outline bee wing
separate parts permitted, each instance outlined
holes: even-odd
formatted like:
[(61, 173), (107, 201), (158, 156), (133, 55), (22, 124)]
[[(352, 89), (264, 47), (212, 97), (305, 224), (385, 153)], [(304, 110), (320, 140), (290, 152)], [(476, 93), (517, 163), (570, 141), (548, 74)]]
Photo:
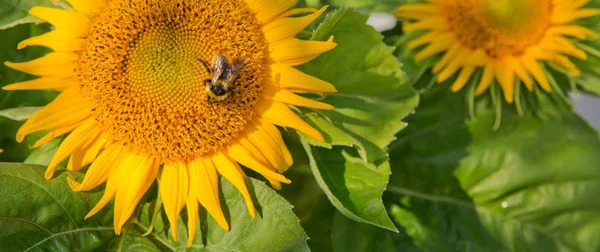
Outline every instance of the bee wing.
[(212, 82), (210, 83), (217, 83), (217, 82), (222, 76), (226, 78), (226, 75), (222, 75), (230, 68), (226, 57), (223, 55), (219, 53), (220, 54), (217, 54), (214, 61)]
[(229, 88), (229, 84), (230, 85), (236, 80), (240, 73), (242, 69), (243, 65), (245, 61), (243, 59), (241, 60), (235, 60), (232, 64), (228, 69), (226, 69), (224, 85), (225, 89)]

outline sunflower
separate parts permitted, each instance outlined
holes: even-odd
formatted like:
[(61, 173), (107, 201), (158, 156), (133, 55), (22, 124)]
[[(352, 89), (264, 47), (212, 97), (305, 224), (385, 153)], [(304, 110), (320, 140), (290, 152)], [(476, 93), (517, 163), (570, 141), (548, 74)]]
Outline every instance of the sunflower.
[[(32, 116), (18, 131), (16, 140), (21, 141), (27, 134), (45, 130), (50, 131), (35, 143), (35, 148), (59, 136), (67, 134), (47, 168), (45, 179), (51, 179), (58, 164), (69, 158), (66, 170), (77, 171), (89, 165), (82, 181), (68, 180), (74, 191), (88, 191), (106, 182), (105, 194), (85, 218), (92, 216), (114, 198), (114, 231), (118, 234), (154, 180), (158, 179), (159, 193), (175, 239), (177, 235), (177, 218), (183, 207), (187, 207), (189, 244), (193, 240), (198, 214), (198, 202), (203, 206), (223, 229), (228, 230), (229, 226), (221, 209), (218, 192), (218, 175), (222, 176), (233, 183), (243, 195), (250, 215), (255, 217), (255, 210), (244, 180), (245, 174), (240, 164), (262, 175), (276, 188), (291, 181), (280, 174), (292, 165), (293, 160), (276, 125), (295, 129), (323, 142), (323, 136), (293, 112), (287, 104), (322, 109), (333, 109), (330, 105), (302, 97), (294, 93), (314, 93), (321, 94), (337, 91), (332, 85), (301, 72), (293, 67), (307, 62), (336, 46), (331, 37), (328, 41), (304, 41), (294, 37), (325, 11), (310, 8), (290, 9), (296, 0), (69, 0), (73, 10), (58, 9), (38, 6), (31, 9), (29, 14), (50, 22), (55, 29), (45, 34), (22, 41), (17, 48), (35, 45), (46, 46), (54, 51), (40, 58), (24, 63), (5, 62), (8, 67), (41, 77), (35, 80), (7, 85), (5, 90), (55, 90), (61, 92), (57, 98)], [(210, 102), (206, 93), (207, 80), (213, 77), (211, 62), (218, 55), (225, 55), (229, 61), (243, 61), (242, 69), (232, 85), (231, 94), (222, 101)]]
[(428, 0), (423, 3), (407, 4), (397, 7), (396, 17), (415, 21), (402, 27), (406, 32), (421, 31), (425, 33), (408, 43), (408, 49), (424, 46), (414, 57), (414, 61), (421, 61), (443, 52), (441, 59), (434, 65), (432, 70), (438, 83), (444, 82), (459, 72), (450, 89), (455, 92), (461, 89), (469, 80), (478, 68), (484, 69), (475, 92), (476, 95), (484, 93), (496, 79), (503, 92), (506, 101), (511, 104), (515, 98), (515, 87), (521, 80), (529, 91), (533, 91), (535, 81), (544, 91), (551, 92), (552, 88), (543, 63), (550, 63), (562, 69), (570, 75), (577, 76), (582, 73), (569, 58), (587, 59), (586, 53), (575, 45), (573, 39), (583, 40), (596, 37), (594, 31), (572, 23), (579, 19), (590, 17), (599, 14), (597, 10), (583, 8), (590, 0)]

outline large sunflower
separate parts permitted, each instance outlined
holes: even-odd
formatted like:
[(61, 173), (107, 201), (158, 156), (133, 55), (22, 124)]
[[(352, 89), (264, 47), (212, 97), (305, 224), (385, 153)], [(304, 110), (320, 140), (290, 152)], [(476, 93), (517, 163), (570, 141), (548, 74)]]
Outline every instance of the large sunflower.
[(534, 81), (546, 91), (551, 92), (551, 87), (542, 62), (548, 62), (564, 69), (568, 73), (576, 76), (581, 74), (579, 69), (570, 61), (569, 57), (586, 59), (586, 53), (578, 48), (569, 38), (584, 39), (596, 37), (594, 31), (572, 23), (579, 19), (594, 16), (599, 11), (583, 8), (590, 0), (428, 0), (423, 3), (406, 4), (397, 8), (396, 16), (415, 21), (404, 26), (404, 30), (408, 32), (423, 30), (427, 32), (407, 44), (410, 49), (425, 46), (415, 56), (415, 61), (420, 61), (443, 52), (443, 57), (432, 67), (439, 83), (447, 80), (461, 70), (450, 89), (457, 91), (465, 85), (477, 68), (483, 68), (483, 72), (475, 93), (478, 95), (486, 91), (496, 79), (503, 91), (505, 100), (510, 103), (514, 102), (516, 80), (522, 81), (529, 91), (533, 90)]
[[(230, 229), (220, 206), (218, 191), (218, 175), (223, 176), (234, 184), (244, 196), (251, 216), (255, 217), (255, 210), (244, 181), (245, 174), (238, 163), (260, 173), (276, 188), (291, 181), (280, 174), (292, 164), (292, 158), (276, 125), (293, 128), (321, 141), (322, 135), (298, 117), (286, 104), (323, 109), (332, 109), (329, 105), (301, 97), (293, 93), (306, 92), (320, 94), (337, 91), (332, 85), (301, 72), (293, 67), (304, 63), (337, 46), (331, 40), (324, 42), (298, 40), (294, 37), (323, 13), (324, 9), (289, 9), (296, 0), (68, 0), (74, 10), (34, 7), (29, 14), (47, 21), (55, 27), (54, 31), (20, 42), (19, 48), (34, 45), (49, 47), (55, 51), (43, 57), (24, 63), (5, 62), (9, 67), (41, 77), (37, 79), (5, 86), (6, 90), (42, 89), (62, 91), (56, 99), (32, 116), (17, 132), (18, 142), (32, 132), (49, 130), (48, 134), (35, 143), (36, 148), (56, 137), (69, 133), (48, 166), (46, 178), (51, 179), (57, 165), (68, 158), (67, 170), (76, 171), (90, 165), (82, 182), (69, 180), (72, 189), (78, 191), (90, 190), (106, 182), (106, 189), (102, 198), (86, 217), (93, 215), (115, 197), (114, 228), (117, 235), (145, 192), (157, 177), (161, 197), (175, 239), (177, 219), (182, 207), (187, 206), (190, 243), (194, 236), (199, 202), (225, 230)], [(211, 78), (211, 61), (218, 54), (226, 55), (229, 60), (243, 60), (242, 69), (231, 90), (231, 94), (224, 101), (208, 102), (205, 80)], [(298, 17), (302, 12), (311, 14)]]

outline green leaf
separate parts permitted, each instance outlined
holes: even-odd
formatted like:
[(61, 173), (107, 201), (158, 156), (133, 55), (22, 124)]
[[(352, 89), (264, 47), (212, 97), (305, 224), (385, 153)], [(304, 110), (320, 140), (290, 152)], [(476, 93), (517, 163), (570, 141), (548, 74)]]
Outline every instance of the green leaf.
[[(221, 179), (221, 205), (232, 230), (227, 232), (223, 230), (206, 211), (201, 210), (199, 223), (197, 225), (196, 235), (191, 250), (224, 251), (308, 251), (307, 238), (292, 210), (292, 206), (274, 191), (262, 182), (248, 178), (247, 183), (257, 209), (257, 216), (253, 220), (248, 212), (245, 202), (240, 192), (229, 182), (225, 179)], [(179, 218), (178, 229), (178, 241), (173, 240), (165, 214), (158, 215), (153, 231), (149, 236), (141, 237), (141, 233), (146, 233), (150, 227), (152, 212), (155, 207), (151, 204), (144, 204), (138, 216), (126, 231), (121, 247), (128, 251), (137, 251), (143, 248), (150, 251), (164, 250), (169, 251), (180, 250), (186, 248), (187, 240), (187, 228), (183, 218)], [(182, 216), (188, 216), (184, 212)]]
[(0, 30), (7, 29), (16, 26), (20, 24), (33, 23), (40, 23), (45, 22), (37, 18), (29, 15), (28, 12), (32, 7), (39, 6), (46, 6), (50, 7), (55, 6), (53, 3), (47, 0), (0, 0)]
[(596, 251), (600, 249), (600, 242), (596, 235), (600, 227), (600, 155), (600, 139), (597, 133), (573, 112), (566, 110), (556, 110), (544, 121), (528, 112), (521, 118), (512, 110), (508, 108), (503, 111), (502, 126), (495, 132), (491, 130), (494, 123), (493, 111), (485, 110), (474, 120), (468, 121), (464, 119), (467, 113), (462, 93), (452, 94), (443, 89), (423, 97), (422, 107), (409, 120), (409, 127), (399, 135), (391, 155), (393, 176), (388, 189), (398, 196), (393, 200), (392, 215), (394, 220), (403, 226), (419, 246), (431, 251)]
[(363, 12), (367, 13), (374, 12), (381, 12), (392, 13), (396, 7), (406, 1), (404, 0), (328, 0), (323, 2), (325, 2), (339, 8), (344, 6), (349, 7), (356, 8)]
[(27, 119), (33, 114), (38, 111), (42, 107), (17, 107), (19, 108), (15, 108), (0, 110), (0, 117), (4, 117), (12, 120), (19, 121), (23, 121)]
[(386, 187), (390, 173), (389, 163), (386, 161), (377, 166), (371, 163), (365, 164), (361, 158), (352, 155), (353, 149), (349, 148), (338, 147), (331, 149), (327, 149), (316, 147), (312, 147), (305, 142), (304, 146), (309, 154), (314, 175), (317, 181), (333, 205), (342, 213), (353, 220), (374, 225), (380, 227), (395, 231), (398, 231), (389, 218), (386, 211), (381, 198), (382, 194)]
[(365, 160), (373, 162), (388, 158), (384, 150), (391, 141), (395, 139), (394, 134), (406, 126), (402, 120), (405, 116), (412, 112), (418, 103), (418, 98), (405, 80), (400, 64), (392, 54), (393, 48), (386, 46), (382, 41), (382, 36), (375, 30), (366, 24), (367, 17), (349, 9), (342, 9), (327, 17), (313, 34), (313, 40), (327, 40), (330, 36), (334, 35), (334, 42), (338, 43), (337, 47), (306, 64), (298, 68), (311, 75), (331, 83), (337, 88), (339, 92), (328, 94), (322, 101), (335, 107), (332, 111), (315, 110), (307, 114), (307, 120), (323, 133), (327, 143), (320, 143), (310, 139), (306, 139), (311, 144), (330, 148), (334, 145), (349, 146), (355, 146)]
[[(316, 110), (302, 110), (307, 121), (322, 133), (327, 142), (323, 143), (302, 135), (305, 146), (311, 160), (311, 168), (319, 184), (333, 204), (346, 216), (355, 220), (394, 230), (396, 230), (388, 217), (381, 200), (381, 196), (386, 186), (389, 175), (389, 166), (385, 149), (390, 142), (395, 139), (394, 134), (406, 126), (402, 119), (414, 109), (418, 102), (418, 98), (406, 82), (398, 61), (392, 54), (393, 48), (386, 46), (382, 41), (382, 36), (366, 23), (367, 17), (349, 9), (342, 9), (328, 16), (313, 34), (313, 40), (326, 40), (332, 35), (338, 46), (299, 68), (304, 72), (331, 83), (338, 89), (337, 93), (328, 94), (321, 100), (336, 107), (332, 111)], [(308, 144), (329, 149), (312, 148)], [(358, 158), (353, 154), (358, 152)]]
[(27, 250), (46, 251), (73, 251), (98, 249), (104, 246), (115, 236), (110, 219), (106, 216), (112, 216), (112, 207), (108, 207), (85, 221), (84, 217), (96, 203), (101, 195), (101, 192), (91, 193), (85, 193), (73, 192), (67, 184), (67, 174), (63, 173), (48, 181), (43, 178), (45, 167), (37, 165), (32, 165), (8, 163), (0, 163), (0, 247), (6, 251), (23, 251)]

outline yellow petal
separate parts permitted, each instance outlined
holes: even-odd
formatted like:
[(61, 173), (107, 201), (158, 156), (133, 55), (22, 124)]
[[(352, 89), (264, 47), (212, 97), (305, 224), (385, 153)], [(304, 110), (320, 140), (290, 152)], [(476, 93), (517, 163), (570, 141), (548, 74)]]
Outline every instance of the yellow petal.
[(453, 84), (451, 88), (452, 91), (455, 92), (459, 91), (467, 82), (471, 77), (476, 67), (472, 66), (465, 66), (462, 70), (455, 82)]
[(42, 77), (33, 80), (11, 84), (3, 87), (4, 90), (46, 90), (63, 91), (69, 88), (74, 87), (80, 84), (80, 83), (76, 78), (72, 78), (64, 79), (52, 77)]
[(89, 118), (78, 127), (66, 137), (64, 141), (60, 145), (54, 156), (50, 162), (46, 171), (45, 178), (50, 179), (53, 175), (55, 167), (61, 162), (69, 156), (75, 151), (79, 149), (85, 148), (89, 145), (101, 134), (101, 130), (93, 118)]
[(414, 58), (415, 62), (418, 62), (444, 51), (450, 50), (445, 54), (453, 54), (454, 50), (458, 50), (458, 46), (455, 43), (456, 39), (454, 35), (450, 33), (445, 33), (439, 37), (434, 41), (427, 46), (416, 54)]
[(288, 127), (293, 128), (300, 131), (317, 140), (322, 142), (325, 140), (319, 131), (318, 131), (301, 119), (285, 105), (279, 102), (273, 102), (270, 104), (259, 104), (264, 108), (259, 108), (259, 111), (264, 112), (263, 117), (272, 123), (284, 127)]
[(262, 29), (269, 43), (273, 44), (282, 40), (295, 37), (297, 34), (309, 25), (321, 15), (327, 9), (326, 5), (319, 10), (309, 15), (301, 17), (295, 18), (291, 18), (287, 17), (278, 19), (265, 25)]
[(528, 73), (522, 65), (519, 60), (516, 59), (512, 57), (506, 57), (505, 62), (515, 73), (523, 82), (529, 91), (533, 91), (533, 81)]
[(421, 4), (404, 4), (396, 8), (396, 14), (395, 12), (396, 17), (400, 18), (409, 19), (414, 19), (413, 16), (415, 13), (423, 15), (432, 16), (438, 16), (442, 15), (444, 10), (442, 5), (434, 4), (427, 4), (423, 3)]
[(220, 226), (225, 230), (229, 231), (229, 226), (222, 211), (219, 198), (218, 185), (218, 178), (215, 167), (211, 159), (201, 157), (188, 163), (188, 170), (190, 178), (190, 193), (195, 195), (199, 201), (206, 209)]
[(467, 59), (463, 56), (459, 55), (455, 56), (449, 63), (437, 76), (437, 82), (440, 83), (446, 80), (451, 77), (462, 67), (467, 64), (469, 63), (464, 60)]
[(438, 17), (440, 16), (436, 17), (425, 19), (404, 25), (403, 29), (406, 33), (407, 32), (422, 30), (439, 30), (444, 31), (449, 29), (449, 25), (447, 21), (446, 21), (444, 17)]
[[(292, 156), (283, 140), (282, 136), (280, 132), (277, 128), (277, 127), (270, 123), (263, 120), (261, 120), (261, 125), (266, 132), (275, 140), (276, 144), (276, 146), (279, 146), (284, 157), (284, 159), (288, 167), (292, 165), (293, 161)], [(279, 170), (279, 172), (282, 172), (286, 170), (284, 170)]]
[(523, 57), (521, 60), (521, 64), (522, 62), (524, 68), (531, 74), (538, 83), (545, 91), (550, 92), (551, 88), (545, 73), (539, 62), (527, 57)]
[(280, 174), (275, 172), (267, 167), (262, 162), (258, 161), (256, 157), (244, 146), (240, 144), (233, 144), (226, 150), (225, 154), (232, 159), (249, 168), (255, 171), (263, 176), (268, 179), (280, 181), (286, 183), (291, 183), (291, 181)]
[(333, 36), (331, 36), (328, 41), (309, 41), (292, 38), (270, 46), (271, 56), (275, 63), (291, 66), (299, 65), (307, 62), (317, 57), (322, 53), (330, 50), (336, 47), (338, 45), (333, 42)]
[(300, 96), (293, 93), (284, 89), (266, 88), (262, 91), (266, 98), (285, 103), (298, 106), (305, 107), (320, 109), (329, 110), (333, 109), (334, 107), (328, 104), (320, 102)]
[(118, 187), (121, 186), (119, 180), (122, 176), (122, 171), (131, 168), (129, 167), (124, 167), (125, 156), (130, 154), (123, 149), (122, 148), (122, 152), (119, 156), (111, 166), (99, 167), (98, 168), (110, 169), (109, 176), (106, 185), (105, 191), (102, 197), (98, 203), (94, 207), (86, 216), (85, 219), (86, 219), (92, 216), (102, 209), (115, 195)]
[(435, 41), (441, 36), (447, 36), (447, 33), (441, 34), (437, 32), (429, 32), (411, 41), (407, 44), (407, 48), (412, 49), (416, 48), (416, 47), (431, 43)]
[(269, 23), (272, 20), (291, 7), (296, 3), (296, 0), (275, 0), (277, 1), (269, 0), (246, 0), (247, 5), (256, 12), (256, 16), (260, 23), (263, 24)]
[[(53, 8), (37, 6), (32, 8), (28, 13), (32, 15), (47, 21), (53, 25), (56, 28), (54, 29), (69, 33), (75, 37), (82, 37), (86, 35), (89, 29), (90, 19), (83, 14), (79, 12), (70, 10), (65, 10)], [(97, 2), (95, 1), (89, 1), (92, 2)]]
[(92, 163), (100, 151), (105, 145), (108, 140), (105, 135), (100, 134), (95, 138), (89, 141), (92, 142), (84, 146), (80, 145), (79, 147), (74, 150), (69, 161), (67, 165), (67, 171), (77, 171), (83, 167)]
[(111, 172), (121, 161), (125, 153), (124, 148), (117, 144), (113, 144), (105, 149), (91, 165), (86, 172), (85, 176), (81, 184), (68, 177), (68, 181), (71, 188), (75, 191), (86, 191), (90, 190), (107, 181)]
[(475, 92), (476, 95), (479, 95), (485, 92), (493, 82), (494, 76), (494, 67), (491, 62), (490, 64), (486, 65), (483, 73), (479, 83)]
[(560, 24), (569, 23), (574, 21), (578, 19), (590, 17), (597, 15), (598, 15), (599, 11), (594, 9), (579, 9), (575, 11), (557, 11), (553, 12), (552, 18), (552, 22), (555, 24)]
[(193, 194), (189, 193), (186, 201), (186, 205), (188, 218), (188, 239), (187, 246), (189, 247), (192, 245), (195, 235), (198, 218), (198, 199)]
[(264, 130), (262, 126), (257, 125), (253, 131), (248, 133), (247, 137), (250, 142), (260, 150), (270, 163), (277, 171), (281, 171), (285, 170), (289, 167), (285, 161), (283, 153), (277, 144), (279, 144), (269, 134), (269, 133)]
[(87, 100), (79, 94), (77, 88), (71, 88), (60, 94), (56, 99), (34, 114), (29, 118), (25, 124), (21, 127), (17, 133), (17, 141), (22, 142), (24, 137), (30, 133), (45, 130), (52, 130), (67, 127), (82, 121), (89, 117), (91, 113)]
[(121, 170), (118, 178), (118, 184), (115, 197), (114, 216), (114, 227), (116, 235), (120, 234), (122, 226), (129, 218), (133, 212), (141, 198), (154, 181), (158, 172), (159, 164), (154, 158), (150, 158), (133, 154), (126, 154), (121, 164), (117, 169)]
[(459, 45), (453, 45), (446, 51), (440, 60), (436, 63), (432, 69), (432, 73), (437, 73), (447, 66), (448, 63), (461, 52)]
[(172, 230), (174, 240), (177, 241), (177, 225), (178, 217), (188, 198), (189, 190), (189, 179), (187, 166), (180, 162), (176, 162), (164, 164), (159, 180), (159, 188), (160, 196), (162, 199), (164, 208)]
[(503, 91), (505, 99), (509, 104), (513, 102), (514, 100), (514, 88), (515, 82), (514, 77), (514, 73), (509, 67), (504, 64), (499, 64), (496, 66), (495, 73), (496, 77)]
[(54, 139), (59, 136), (63, 135), (72, 131), (76, 128), (80, 126), (82, 122), (77, 122), (77, 123), (70, 125), (66, 127), (59, 128), (48, 133), (41, 138), (37, 141), (36, 141), (32, 147), (32, 148), (36, 148)]
[(595, 32), (587, 28), (581, 26), (573, 25), (562, 25), (560, 26), (556, 26), (550, 27), (547, 33), (547, 35), (561, 35), (574, 37), (578, 39), (582, 40), (590, 38), (591, 39), (595, 39), (597, 36)]
[(75, 63), (78, 59), (77, 54), (70, 52), (53, 52), (41, 57), (27, 62), (19, 63), (5, 62), (5, 65), (19, 71), (28, 73), (37, 76), (52, 77), (60, 79), (65, 79), (76, 76), (75, 71)]
[(218, 172), (235, 186), (242, 194), (246, 202), (247, 208), (252, 218), (256, 217), (255, 216), (255, 209), (247, 188), (245, 182), (244, 177), (239, 171), (241, 169), (238, 164), (231, 159), (219, 151), (212, 159)]
[(84, 40), (80, 37), (76, 37), (72, 34), (64, 31), (65, 30), (54, 30), (44, 34), (26, 39), (18, 44), (18, 49), (22, 49), (28, 46), (42, 46), (47, 47), (53, 50), (58, 52), (71, 51), (76, 51), (81, 50), (82, 44)]
[(271, 70), (274, 76), (279, 74), (280, 80), (279, 84), (281, 88), (290, 89), (301, 90), (305, 90), (314, 93), (321, 94), (328, 92), (337, 92), (336, 88), (329, 83), (302, 72), (292, 67), (278, 64), (271, 65)]

